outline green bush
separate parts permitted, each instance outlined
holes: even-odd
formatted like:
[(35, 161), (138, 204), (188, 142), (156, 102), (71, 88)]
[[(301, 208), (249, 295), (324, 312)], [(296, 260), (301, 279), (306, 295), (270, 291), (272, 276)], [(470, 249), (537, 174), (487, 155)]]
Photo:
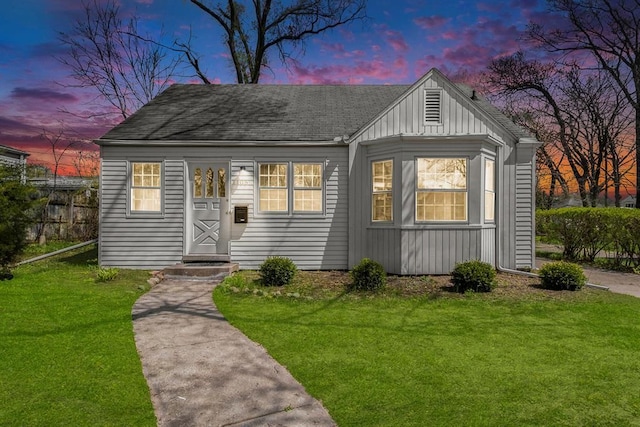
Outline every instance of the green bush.
[(539, 274), (541, 281), (543, 287), (548, 289), (561, 290), (580, 290), (586, 283), (586, 278), (581, 267), (579, 265), (562, 261), (545, 264), (540, 270)]
[(11, 279), (10, 266), (16, 261), (27, 245), (27, 235), (28, 227), (34, 222), (33, 209), (37, 207), (36, 190), (32, 185), (23, 182), (23, 169), (18, 166), (7, 165), (0, 162), (0, 276), (4, 279)]
[(262, 284), (266, 286), (281, 286), (289, 284), (292, 281), (297, 269), (292, 260), (286, 257), (273, 256), (266, 259), (260, 266), (259, 271)]
[(383, 288), (386, 284), (386, 273), (383, 266), (377, 262), (367, 258), (363, 258), (358, 265), (354, 266), (351, 273), (352, 282), (350, 286), (352, 290), (367, 291), (375, 291)]
[(114, 267), (110, 268), (107, 268), (101, 267), (96, 270), (96, 281), (99, 282), (104, 282), (114, 280), (117, 276), (119, 272), (119, 269)]
[(584, 260), (592, 263), (602, 250), (613, 251), (615, 267), (628, 266), (640, 266), (640, 210), (634, 209), (608, 208), (562, 208), (536, 212), (536, 233), (547, 240), (560, 242), (564, 248), (563, 259), (570, 260)]
[(463, 293), (469, 290), (476, 292), (490, 292), (495, 286), (496, 270), (491, 264), (477, 260), (473, 260), (456, 264), (454, 269), (451, 274), (451, 280), (454, 285), (456, 291)]

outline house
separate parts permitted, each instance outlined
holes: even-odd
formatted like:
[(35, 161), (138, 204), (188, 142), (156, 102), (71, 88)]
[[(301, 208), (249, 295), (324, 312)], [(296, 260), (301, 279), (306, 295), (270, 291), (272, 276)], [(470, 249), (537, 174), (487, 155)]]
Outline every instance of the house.
[(99, 258), (100, 265), (149, 269), (162, 268), (193, 257), (225, 255), (244, 269), (256, 269), (267, 257), (276, 255), (290, 257), (300, 269), (349, 269), (366, 256), (381, 263), (390, 274), (447, 274), (457, 262), (479, 259), (504, 268), (516, 269), (534, 266), (535, 151), (540, 143), (467, 87), (454, 84), (434, 68), (412, 85), (308, 86), (266, 85), (173, 85), (97, 141), (101, 151), (101, 196)]
[(630, 195), (621, 201), (620, 205), (621, 207), (630, 208), (635, 208), (636, 198), (636, 197)]
[(24, 151), (20, 150), (4, 145), (0, 145), (0, 163), (10, 165), (23, 167), (23, 180), (27, 179), (26, 178), (26, 168), (27, 158), (30, 154)]

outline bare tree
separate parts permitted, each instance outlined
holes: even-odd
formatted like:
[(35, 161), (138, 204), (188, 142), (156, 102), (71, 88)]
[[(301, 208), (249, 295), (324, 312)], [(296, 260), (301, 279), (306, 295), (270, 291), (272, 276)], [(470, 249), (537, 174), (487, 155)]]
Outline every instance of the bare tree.
[[(608, 159), (613, 163), (624, 158), (625, 147), (620, 144), (621, 137), (629, 128), (632, 121), (629, 117), (630, 110), (623, 96), (607, 74), (595, 71), (586, 72), (574, 64), (570, 66), (526, 60), (521, 52), (511, 56), (494, 60), (489, 67), (488, 81), (509, 99), (512, 111), (521, 111), (520, 116), (530, 118), (520, 122), (534, 131), (540, 140), (546, 142), (539, 152), (539, 159), (550, 172), (552, 193), (557, 182), (566, 189), (566, 183), (562, 177), (562, 170), (568, 168), (575, 179), (583, 206), (595, 206), (599, 195), (606, 190)], [(619, 173), (615, 175), (614, 186), (618, 192), (622, 177)], [(618, 172), (622, 171), (620, 162), (613, 169)]]
[[(366, 0), (294, 0), (290, 1), (272, 0), (223, 0), (217, 1), (191, 0), (189, 1), (211, 17), (224, 30), (224, 37), (235, 71), (238, 83), (258, 83), (263, 69), (269, 65), (269, 53), (276, 49), (282, 62), (290, 57), (294, 48), (301, 47), (308, 38), (366, 17)], [(197, 64), (197, 57), (186, 44), (180, 45), (188, 53), (187, 58), (203, 81), (209, 83)]]
[(590, 54), (597, 62), (599, 67), (608, 72), (629, 103), (635, 111), (635, 141), (636, 185), (636, 208), (640, 208), (640, 91), (640, 18), (640, 0), (548, 0), (550, 9), (567, 17), (568, 25), (562, 28), (545, 28), (540, 25), (530, 25), (530, 38), (540, 43), (550, 51), (560, 52), (570, 55), (582, 52)]
[(170, 55), (170, 50), (157, 43), (151, 42), (138, 35), (138, 18), (133, 16), (126, 23), (120, 15), (120, 10), (115, 0), (108, 0), (104, 3), (98, 0), (83, 2), (84, 15), (75, 22), (71, 32), (59, 34), (59, 39), (68, 49), (68, 53), (58, 59), (69, 67), (78, 87), (97, 89), (101, 97), (117, 109), (118, 113), (124, 118), (152, 99), (169, 84), (179, 60), (177, 56)]

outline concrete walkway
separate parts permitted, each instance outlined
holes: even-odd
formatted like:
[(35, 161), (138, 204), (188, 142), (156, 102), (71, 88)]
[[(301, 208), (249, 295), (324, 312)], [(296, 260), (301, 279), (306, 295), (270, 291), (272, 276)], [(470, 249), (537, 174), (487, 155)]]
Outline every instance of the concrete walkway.
[(214, 305), (211, 296), (215, 283), (201, 281), (165, 280), (141, 297), (133, 307), (133, 322), (136, 343), (150, 391), (159, 426), (334, 426), (335, 424), (324, 407), (307, 393), (297, 381), (260, 346), (250, 340), (227, 322)]

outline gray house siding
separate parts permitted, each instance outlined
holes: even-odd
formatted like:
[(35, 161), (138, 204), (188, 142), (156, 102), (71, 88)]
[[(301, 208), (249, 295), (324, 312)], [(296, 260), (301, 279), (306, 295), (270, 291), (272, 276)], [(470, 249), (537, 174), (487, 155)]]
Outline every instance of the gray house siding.
[[(290, 257), (300, 269), (347, 269), (348, 203), (347, 146), (319, 147), (192, 147), (188, 151), (173, 147), (161, 149), (165, 167), (164, 187), (165, 207), (163, 217), (126, 215), (128, 191), (128, 161), (158, 161), (158, 147), (134, 147), (110, 146), (102, 148), (100, 265), (150, 269), (160, 268), (181, 262), (184, 254), (185, 222), (185, 170), (189, 160), (206, 160), (230, 162), (230, 201), (231, 213), (235, 206), (247, 206), (249, 213), (248, 224), (235, 224), (231, 218), (230, 256), (242, 269), (256, 269), (265, 258), (276, 255)], [(266, 214), (258, 212), (256, 167), (259, 162), (316, 162), (324, 164), (324, 183), (325, 205), (323, 214), (299, 215)]]
[[(434, 68), (412, 86), (364, 86), (174, 85), (97, 141), (103, 158), (100, 257), (100, 264), (141, 268), (160, 268), (181, 261), (185, 254), (217, 252), (226, 253), (244, 269), (257, 268), (267, 257), (276, 255), (290, 257), (302, 269), (348, 269), (367, 256), (382, 263), (390, 274), (448, 274), (458, 262), (476, 258), (505, 268), (525, 268), (533, 263), (534, 174), (536, 141), (468, 87), (454, 84)], [(424, 191), (466, 191), (467, 217), (456, 221), (416, 221), (416, 168), (417, 158), (466, 158), (467, 189), (450, 189), (446, 184)], [(161, 161), (164, 168), (162, 216), (128, 215), (128, 170), (130, 161)], [(323, 212), (296, 213), (292, 209), (294, 163), (322, 163), (323, 167)], [(289, 208), (286, 212), (260, 212), (260, 200), (259, 163), (287, 163)], [(393, 159), (393, 221), (372, 221), (371, 162)], [(193, 175), (203, 163), (211, 163), (218, 172), (228, 164), (228, 197), (206, 196), (191, 203)], [(495, 160), (495, 219), (485, 218), (485, 167), (487, 160)], [(233, 223), (234, 208), (247, 208), (248, 222)], [(216, 239), (215, 232), (225, 223), (224, 238)], [(279, 183), (274, 190), (275, 200), (283, 200)], [(196, 239), (203, 236), (210, 239), (209, 248)], [(442, 201), (441, 208), (454, 206)]]
[[(184, 162), (180, 160), (164, 160), (164, 213), (163, 217), (139, 215), (127, 215), (128, 181), (128, 160), (117, 158), (118, 148), (102, 147), (103, 158), (101, 166), (101, 181), (99, 260), (99, 265), (149, 269), (163, 268), (181, 259), (183, 248), (184, 216)], [(153, 155), (151, 150), (150, 155), (141, 157), (128, 155), (129, 160), (138, 161), (163, 160)]]
[[(378, 260), (390, 273), (405, 274), (448, 274), (458, 262), (474, 259), (509, 268), (528, 266), (532, 264), (531, 197), (531, 150), (523, 154), (519, 164), (514, 153), (518, 138), (513, 135), (471, 98), (472, 93), (450, 83), (437, 72), (412, 87), (412, 88), (353, 138), (350, 147), (351, 174), (350, 179), (350, 252), (349, 265), (354, 266), (363, 256)], [(415, 161), (416, 157), (463, 157), (468, 159), (468, 217), (466, 223), (416, 223), (415, 218)], [(392, 223), (373, 223), (371, 217), (371, 161), (394, 159), (394, 218)], [(496, 160), (496, 188), (497, 200), (495, 221), (484, 221), (484, 173), (483, 158)], [(441, 123), (431, 125), (424, 121), (424, 94), (427, 88), (441, 91)]]

